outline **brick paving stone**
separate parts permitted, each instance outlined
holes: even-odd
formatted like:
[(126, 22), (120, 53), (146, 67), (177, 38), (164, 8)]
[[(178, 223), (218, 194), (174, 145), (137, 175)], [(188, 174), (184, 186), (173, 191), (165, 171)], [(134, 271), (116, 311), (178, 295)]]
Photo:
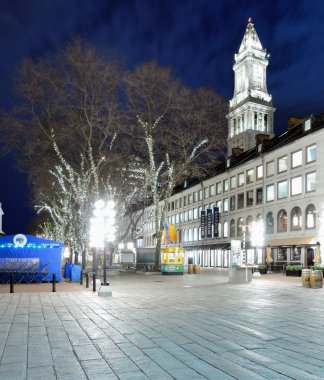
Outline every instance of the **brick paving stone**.
[(53, 366), (38, 366), (40, 367), (28, 368), (27, 371), (27, 380), (43, 379), (50, 380), (56, 380), (56, 378), (55, 371)]

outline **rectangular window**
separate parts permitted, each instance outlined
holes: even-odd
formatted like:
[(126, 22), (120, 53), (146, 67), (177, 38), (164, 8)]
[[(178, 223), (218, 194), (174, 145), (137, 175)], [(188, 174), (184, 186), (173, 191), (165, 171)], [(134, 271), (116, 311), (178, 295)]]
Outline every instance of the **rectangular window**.
[(175, 220), (176, 224), (179, 224), (179, 214), (176, 214), (175, 216)]
[(288, 165), (288, 159), (286, 154), (285, 156), (278, 158), (278, 173), (285, 172), (283, 171), (287, 171)]
[(193, 210), (193, 218), (194, 220), (198, 219), (198, 210), (199, 209), (195, 208)]
[(179, 210), (182, 206), (182, 198), (180, 198), (179, 201)]
[(223, 190), (224, 192), (228, 191), (228, 179), (225, 179), (223, 182)]
[(302, 192), (302, 177), (300, 176), (296, 177), (291, 179), (291, 193), (292, 197), (294, 195), (301, 194)]
[(203, 192), (201, 188), (198, 192), (198, 199), (200, 202), (203, 198), (202, 199), (203, 195)]
[(259, 167), (258, 165), (256, 169), (257, 171), (257, 179), (262, 179), (263, 177), (263, 165), (259, 165)]
[(193, 201), (194, 203), (197, 202), (198, 198), (198, 194), (199, 193), (195, 192), (193, 194)]
[(240, 193), (239, 195), (238, 193), (237, 200), (237, 208), (240, 209), (244, 207), (244, 193)]
[(279, 182), (278, 181), (277, 188), (277, 197), (278, 199), (285, 198), (288, 196), (288, 184), (287, 180)]
[(266, 200), (267, 202), (275, 200), (274, 199), (274, 185), (272, 184), (273, 185), (268, 185), (266, 188)]
[(221, 194), (222, 190), (222, 186), (221, 182), (218, 182), (216, 185), (216, 194)]
[(175, 209), (178, 209), (178, 200), (175, 200)]
[(174, 225), (175, 223), (175, 215), (172, 215), (171, 218), (171, 224)]
[(230, 199), (230, 211), (236, 210), (235, 209), (235, 196), (231, 196)]
[(254, 181), (254, 169), (248, 169), (246, 175), (248, 185), (249, 183), (253, 183)]
[(183, 198), (183, 205), (186, 206), (187, 204), (187, 198), (185, 195)]
[(184, 214), (184, 222), (187, 222), (188, 220), (188, 211), (185, 211)]
[(223, 212), (227, 212), (228, 210), (228, 198), (227, 198), (223, 200)]
[(269, 177), (274, 175), (274, 161), (269, 161), (271, 162), (267, 162), (266, 167), (266, 176)]
[(244, 173), (239, 173), (238, 176), (238, 186), (243, 186), (245, 182), (244, 179)]
[(230, 179), (230, 187), (231, 191), (233, 189), (235, 189), (236, 185), (236, 176), (232, 176)]
[(316, 144), (308, 147), (307, 146), (306, 155), (307, 155), (306, 158), (306, 162), (309, 163), (315, 161), (316, 161)]
[(215, 194), (215, 187), (216, 186), (213, 185), (209, 186), (209, 193), (210, 197), (214, 196)]
[(299, 150), (299, 151), (292, 153), (291, 157), (292, 159), (292, 168), (294, 168), (298, 167), (302, 165), (302, 150)]
[(306, 192), (316, 191), (316, 172), (311, 172), (313, 173), (307, 173), (306, 176)]
[(263, 200), (263, 188), (260, 188), (256, 189), (256, 204), (262, 204)]
[(204, 199), (205, 199), (209, 197), (209, 193), (208, 189), (209, 191), (208, 187), (205, 187), (204, 190)]
[(252, 206), (253, 206), (253, 200), (254, 202), (253, 197), (253, 190), (249, 190), (251, 191), (247, 191), (246, 196), (246, 203), (247, 207)]
[(192, 204), (193, 197), (192, 194), (189, 194), (188, 197), (188, 205)]
[(188, 221), (191, 221), (193, 218), (193, 211), (191, 208), (188, 212)]
[(216, 202), (216, 207), (220, 208), (219, 209), (219, 212), (221, 212), (222, 208), (222, 201), (220, 200)]

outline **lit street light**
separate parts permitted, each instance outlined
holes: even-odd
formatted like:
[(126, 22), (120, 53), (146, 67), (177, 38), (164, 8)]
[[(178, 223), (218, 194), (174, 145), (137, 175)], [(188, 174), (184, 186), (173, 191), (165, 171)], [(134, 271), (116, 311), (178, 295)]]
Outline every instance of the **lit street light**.
[[(115, 205), (114, 201), (110, 200), (105, 203), (103, 200), (98, 200), (94, 205), (95, 208), (93, 212), (93, 216), (90, 220), (90, 245), (96, 249), (99, 248), (103, 249), (104, 255), (103, 282), (104, 286), (110, 284), (107, 284), (107, 274), (106, 270), (107, 264), (107, 254), (105, 242), (108, 242), (108, 250), (109, 248), (109, 244), (115, 240), (115, 216), (116, 214), (115, 209)], [(96, 259), (96, 251), (95, 253), (95, 261)]]

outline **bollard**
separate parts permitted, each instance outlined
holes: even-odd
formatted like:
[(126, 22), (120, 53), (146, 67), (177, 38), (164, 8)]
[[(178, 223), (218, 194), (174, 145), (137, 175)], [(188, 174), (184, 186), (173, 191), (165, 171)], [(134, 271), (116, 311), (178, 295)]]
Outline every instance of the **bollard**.
[(96, 273), (93, 273), (93, 292), (97, 291), (96, 290)]
[(80, 278), (80, 285), (83, 285), (83, 272), (81, 269)]
[(52, 292), (56, 292), (56, 274), (53, 274), (52, 277)]
[(86, 280), (86, 288), (89, 288), (89, 274), (87, 273), (85, 274)]
[(13, 273), (10, 273), (9, 278), (10, 276), (10, 293), (14, 293), (14, 284)]

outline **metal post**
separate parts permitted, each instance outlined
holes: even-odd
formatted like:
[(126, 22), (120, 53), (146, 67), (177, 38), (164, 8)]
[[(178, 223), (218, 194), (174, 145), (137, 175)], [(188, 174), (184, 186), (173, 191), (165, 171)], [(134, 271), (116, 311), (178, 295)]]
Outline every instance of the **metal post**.
[(80, 276), (80, 285), (83, 285), (83, 272), (81, 269)]
[(53, 274), (52, 277), (52, 292), (56, 292), (56, 274)]
[(93, 273), (93, 292), (97, 291), (96, 290), (96, 273)]
[(89, 274), (87, 273), (85, 274), (86, 278), (86, 288), (89, 288)]
[(14, 293), (14, 284), (13, 273), (11, 273), (9, 274), (10, 282), (10, 293)]
[(107, 262), (107, 248), (105, 245), (104, 250), (104, 261), (103, 266), (104, 264), (103, 273), (103, 285), (106, 286), (107, 282), (107, 268), (106, 270)]

